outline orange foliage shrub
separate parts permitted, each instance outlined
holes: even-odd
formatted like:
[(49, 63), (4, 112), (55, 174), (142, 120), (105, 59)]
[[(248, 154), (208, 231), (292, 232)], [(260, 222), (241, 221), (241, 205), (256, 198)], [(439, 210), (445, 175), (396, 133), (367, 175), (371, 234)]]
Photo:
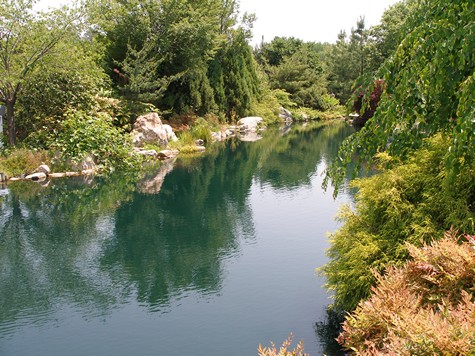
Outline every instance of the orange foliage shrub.
[(475, 291), (475, 237), (467, 236), (465, 241), (460, 244), (454, 232), (448, 232), (443, 239), (421, 248), (408, 245), (412, 260), (406, 263), (403, 268), (393, 268), (388, 270), (385, 276), (377, 275), (378, 285), (372, 288), (372, 296), (366, 301), (361, 302), (353, 313), (349, 315), (343, 325), (343, 331), (338, 338), (339, 343), (349, 350), (365, 355), (464, 355), (475, 354), (475, 305), (472, 293)]
[(288, 350), (291, 346), (293, 337), (291, 333), (287, 339), (283, 342), (282, 346), (278, 350), (272, 341), (270, 347), (262, 347), (262, 345), (259, 345), (258, 350), (258, 355), (261, 356), (309, 356), (309, 354), (304, 353), (304, 349), (303, 340), (300, 341), (293, 350)]

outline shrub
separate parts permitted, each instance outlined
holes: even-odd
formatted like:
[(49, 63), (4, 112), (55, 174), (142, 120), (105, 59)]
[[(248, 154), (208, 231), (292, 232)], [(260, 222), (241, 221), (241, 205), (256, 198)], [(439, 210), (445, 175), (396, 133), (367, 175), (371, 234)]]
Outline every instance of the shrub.
[(338, 218), (345, 223), (339, 230), (330, 236), (331, 246), (327, 253), (331, 260), (320, 270), (327, 278), (327, 287), (335, 291), (335, 308), (350, 311), (354, 309), (359, 301), (369, 296), (371, 286), (377, 282), (371, 270), (382, 273), (391, 265), (401, 265), (409, 257), (406, 242), (418, 246), (435, 238), (441, 238), (445, 231), (456, 225), (463, 233), (474, 233), (474, 217), (473, 203), (475, 195), (474, 168), (466, 168), (460, 174), (457, 179), (450, 183), (446, 178), (446, 167), (443, 163), (443, 158), (448, 146), (448, 141), (440, 135), (426, 142), (426, 147), (417, 151), (406, 163), (397, 165), (385, 154), (384, 164), (388, 168), (381, 168), (382, 172), (372, 177), (353, 181), (352, 186), (358, 189), (355, 210), (346, 207), (341, 210)]
[(371, 298), (367, 301), (361, 302), (353, 314), (349, 315), (343, 325), (343, 331), (337, 339), (343, 346), (360, 354), (425, 355), (425, 354), (466, 355), (475, 353), (475, 303), (472, 294), (475, 289), (475, 239), (473, 235), (460, 245), (454, 232), (450, 232), (441, 240), (419, 248), (413, 245), (407, 245), (413, 260), (406, 263), (402, 268), (391, 268), (384, 277), (377, 273), (378, 286), (373, 288)]
[(49, 147), (60, 154), (60, 160), (68, 159), (77, 164), (79, 163), (89, 155), (93, 155), (99, 165), (102, 165), (104, 169), (111, 170), (114, 168), (124, 169), (131, 168), (137, 168), (138, 158), (132, 155), (132, 146), (130, 137), (121, 129), (113, 126), (111, 117), (105, 114), (96, 114), (95, 116), (79, 111), (69, 111), (64, 120), (60, 122), (59, 131), (54, 135), (48, 137), (49, 143)]
[(291, 333), (288, 338), (284, 341), (282, 346), (278, 350), (272, 341), (270, 347), (262, 347), (262, 345), (259, 345), (258, 350), (258, 355), (261, 356), (308, 356), (308, 354), (304, 353), (304, 349), (303, 340), (300, 341), (293, 350), (288, 350), (291, 346), (293, 337)]
[(22, 174), (28, 174), (33, 173), (42, 163), (49, 164), (50, 160), (46, 151), (35, 151), (22, 148), (23, 149), (15, 149), (8, 153), (7, 151), (6, 157), (0, 158), (0, 172), (4, 173), (11, 177), (19, 176)]
[(212, 138), (211, 134), (212, 126), (211, 124), (207, 122), (204, 118), (197, 118), (195, 121), (191, 131), (192, 136), (196, 139), (201, 139), (208, 143), (209, 142), (211, 142)]

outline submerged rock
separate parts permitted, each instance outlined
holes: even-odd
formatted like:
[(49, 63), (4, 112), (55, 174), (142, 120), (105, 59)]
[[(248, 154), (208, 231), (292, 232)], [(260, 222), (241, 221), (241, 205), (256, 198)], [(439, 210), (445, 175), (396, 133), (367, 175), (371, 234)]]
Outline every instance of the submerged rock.
[(23, 178), (27, 180), (38, 181), (38, 182), (46, 180), (47, 176), (45, 173), (41, 172), (36, 172), (38, 173), (34, 173), (26, 176)]

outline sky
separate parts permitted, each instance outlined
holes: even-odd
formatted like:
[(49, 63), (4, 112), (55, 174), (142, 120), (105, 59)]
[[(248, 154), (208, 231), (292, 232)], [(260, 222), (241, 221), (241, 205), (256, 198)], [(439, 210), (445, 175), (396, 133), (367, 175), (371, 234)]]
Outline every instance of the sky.
[(253, 45), (260, 43), (263, 35), (265, 42), (270, 42), (275, 36), (300, 38), (305, 41), (326, 42), (332, 43), (336, 42), (338, 34), (342, 29), (349, 33), (352, 27), (356, 27), (356, 22), (361, 16), (365, 17), (366, 28), (378, 24), (385, 9), (399, 1), (397, 0), (240, 0), (240, 11), (255, 13), (257, 17), (253, 30), (254, 37), (252, 41)]

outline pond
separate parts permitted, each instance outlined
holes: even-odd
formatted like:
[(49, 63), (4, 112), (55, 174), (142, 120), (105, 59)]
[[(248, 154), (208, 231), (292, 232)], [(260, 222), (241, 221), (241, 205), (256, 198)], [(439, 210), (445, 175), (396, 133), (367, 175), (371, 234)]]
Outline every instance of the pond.
[(332, 301), (315, 269), (326, 262), (327, 234), (338, 227), (335, 217), (339, 205), (352, 199), (344, 190), (334, 201), (331, 188), (326, 193), (321, 188), (323, 170), (336, 154), (339, 144), (353, 130), (342, 123), (328, 126), (311, 125), (269, 129), (261, 140), (252, 143), (235, 140), (214, 144), (207, 153), (197, 158), (165, 163), (159, 169), (151, 170), (137, 182), (131, 177), (114, 175), (108, 178), (74, 178), (52, 181), (44, 185), (28, 182), (10, 183), (0, 197), (0, 355), (257, 355), (258, 344), (269, 345), (272, 340), (278, 345), (292, 332), (296, 341), (304, 338), (305, 350), (313, 356), (330, 352), (330, 346), (318, 336), (315, 325), (325, 319), (325, 308)]

